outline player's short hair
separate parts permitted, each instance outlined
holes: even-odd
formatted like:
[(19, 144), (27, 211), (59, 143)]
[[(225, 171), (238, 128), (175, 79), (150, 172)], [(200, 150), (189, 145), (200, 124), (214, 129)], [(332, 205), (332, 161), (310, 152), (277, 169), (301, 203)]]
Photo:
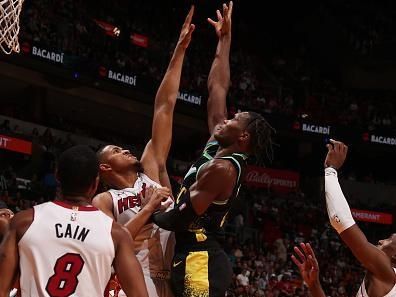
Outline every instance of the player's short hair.
[(273, 158), (273, 147), (274, 143), (272, 138), (276, 131), (265, 119), (261, 114), (255, 112), (249, 111), (248, 113), (250, 118), (246, 128), (250, 135), (250, 147), (251, 153), (255, 158), (258, 163), (265, 163), (265, 161), (272, 162)]
[(95, 181), (99, 173), (99, 161), (94, 151), (90, 147), (83, 145), (78, 145), (64, 151), (59, 157), (57, 169), (57, 174), (63, 195), (84, 194)]

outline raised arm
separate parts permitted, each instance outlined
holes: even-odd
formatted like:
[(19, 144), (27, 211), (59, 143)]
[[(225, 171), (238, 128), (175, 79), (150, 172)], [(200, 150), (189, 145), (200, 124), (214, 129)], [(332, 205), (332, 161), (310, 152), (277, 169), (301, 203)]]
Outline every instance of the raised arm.
[(2, 243), (0, 246), (0, 273), (1, 277), (0, 286), (0, 297), (8, 297), (14, 283), (14, 280), (17, 274), (19, 258), (17, 248), (17, 234), (15, 226), (16, 225), (11, 223), (9, 229), (7, 230)]
[(233, 6), (233, 2), (231, 1), (228, 6), (223, 3), (223, 16), (218, 9), (217, 12), (217, 23), (208, 17), (208, 21), (215, 29), (216, 33), (219, 38), (215, 56), (208, 77), (208, 88), (209, 96), (207, 105), (209, 133), (212, 134), (216, 125), (223, 122), (227, 117), (226, 98), (230, 84), (230, 65), (229, 60), (231, 41), (231, 21)]
[(112, 231), (112, 235), (116, 251), (115, 252), (115, 257), (113, 265), (121, 286), (128, 297), (149, 297), (145, 283), (141, 266), (136, 257), (133, 248), (133, 241), (127, 230), (116, 223), (113, 223)]
[(29, 209), (21, 212), (15, 215), (11, 220), (5, 234), (2, 242), (0, 246), (0, 297), (8, 297), (11, 289), (15, 283), (18, 274), (19, 266), (19, 262), (18, 243), (20, 239), (24, 234), (33, 221), (33, 209)]
[(368, 242), (366, 237), (356, 224), (353, 218), (347, 201), (338, 182), (337, 171), (343, 164), (347, 155), (348, 147), (342, 142), (331, 140), (331, 144), (327, 144), (328, 150), (325, 162), (325, 190), (327, 209), (331, 225), (340, 235), (342, 239), (362, 265), (378, 279), (391, 285), (395, 284), (395, 275), (390, 260), (386, 254), (372, 244)]
[(164, 77), (155, 97), (154, 112), (152, 128), (152, 137), (145, 149), (142, 156), (141, 161), (147, 175), (156, 182), (165, 182), (169, 184), (161, 184), (170, 188), (169, 179), (162, 176), (160, 181), (160, 175), (165, 173), (166, 161), (170, 149), (172, 137), (172, 132), (173, 114), (179, 88), (183, 62), (186, 50), (191, 40), (191, 36), (196, 26), (191, 23), (194, 11), (194, 7), (192, 7), (189, 12), (182, 27), (181, 33), (172, 57)]
[(229, 161), (216, 159), (210, 162), (201, 169), (196, 182), (188, 189), (182, 189), (177, 199), (175, 208), (170, 211), (163, 213), (155, 213), (153, 216), (153, 221), (162, 228), (172, 231), (182, 231), (187, 230), (189, 226), (196, 218), (204, 213), (214, 200), (223, 200), (228, 199), (232, 193), (237, 178), (237, 174), (236, 170)]
[(320, 283), (319, 276), (319, 265), (313, 250), (309, 243), (306, 244), (301, 242), (300, 247), (294, 247), (294, 250), (297, 256), (293, 255), (291, 257), (292, 261), (296, 264), (304, 281), (308, 287), (312, 297), (324, 297), (326, 296), (324, 292)]

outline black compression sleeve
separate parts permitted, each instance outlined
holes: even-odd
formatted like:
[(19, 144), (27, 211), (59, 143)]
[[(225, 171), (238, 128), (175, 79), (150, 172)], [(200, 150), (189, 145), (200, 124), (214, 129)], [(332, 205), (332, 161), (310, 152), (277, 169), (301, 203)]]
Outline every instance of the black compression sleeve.
[(175, 208), (170, 211), (166, 212), (157, 212), (152, 215), (153, 222), (162, 228), (171, 231), (186, 231), (189, 227), (193, 221), (195, 221), (198, 217), (194, 210), (190, 200), (189, 191), (188, 191), (180, 198), (180, 202), (175, 206)]

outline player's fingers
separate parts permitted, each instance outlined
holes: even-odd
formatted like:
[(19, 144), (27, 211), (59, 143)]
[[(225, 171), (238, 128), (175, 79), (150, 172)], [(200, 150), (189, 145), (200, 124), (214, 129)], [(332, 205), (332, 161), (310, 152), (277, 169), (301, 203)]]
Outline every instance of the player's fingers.
[(224, 2), (223, 4), (223, 16), (225, 19), (228, 15), (228, 7)]
[(330, 141), (334, 146), (334, 150), (337, 152), (342, 152), (342, 147), (344, 144), (342, 142), (331, 139)]
[(195, 25), (194, 24), (190, 24), (190, 25), (186, 31), (185, 35), (183, 36), (183, 40), (185, 44), (185, 46), (189, 46), (188, 45), (191, 39), (192, 34), (195, 29)]
[(145, 198), (148, 198), (152, 196), (154, 192), (154, 188), (152, 187), (148, 187), (150, 188), (146, 188), (145, 193)]
[(314, 258), (315, 256), (314, 251), (313, 250), (309, 242), (308, 244), (307, 242), (306, 246), (308, 253), (308, 254), (313, 256)]
[(192, 34), (195, 29), (195, 25), (194, 24), (190, 24), (188, 34), (188, 35), (190, 38)]
[(305, 262), (306, 260), (305, 256), (304, 255), (298, 247), (294, 247), (294, 250), (295, 252), (299, 257), (302, 262)]
[(334, 150), (334, 148), (332, 144), (327, 144), (326, 146), (328, 150), (328, 152), (330, 152)]
[(174, 202), (170, 201), (169, 201), (165, 202), (165, 203), (161, 205), (161, 209), (166, 209), (170, 206), (172, 206), (170, 205)]
[(291, 258), (292, 260), (295, 264), (300, 270), (303, 268), (303, 264), (293, 255), (291, 255)]
[(313, 255), (309, 255), (308, 257), (308, 261), (311, 268), (311, 270), (316, 271), (320, 270), (319, 269), (317, 261), (311, 256)]
[(218, 23), (216, 22), (210, 18), (207, 18), (207, 21), (212, 25), (214, 26)]
[(216, 14), (217, 14), (218, 21), (222, 21), (223, 17), (220, 12), (220, 10), (216, 10)]
[(348, 150), (348, 146), (344, 144), (343, 145), (343, 152), (346, 153), (347, 153)]
[(189, 11), (189, 12), (186, 17), (184, 24), (186, 26), (188, 26), (191, 22), (194, 12), (195, 8), (194, 5), (192, 5)]
[(170, 190), (166, 188), (167, 189), (162, 189), (158, 190), (158, 195), (162, 197), (162, 198), (170, 196)]
[(314, 252), (311, 245), (308, 242), (307, 245), (306, 244), (309, 254), (309, 255), (312, 259), (313, 264), (317, 269), (319, 265)]
[(233, 1), (230, 1), (228, 7), (228, 16), (231, 17), (233, 8)]
[(300, 243), (300, 246), (306, 256), (310, 255), (309, 254), (309, 252), (305, 243)]

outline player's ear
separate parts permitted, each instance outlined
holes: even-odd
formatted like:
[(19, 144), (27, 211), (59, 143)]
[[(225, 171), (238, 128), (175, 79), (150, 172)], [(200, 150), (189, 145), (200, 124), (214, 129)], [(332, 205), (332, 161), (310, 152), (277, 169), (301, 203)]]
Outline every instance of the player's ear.
[(103, 163), (99, 165), (99, 168), (101, 172), (105, 172), (110, 171), (112, 170), (111, 166), (108, 164)]
[(244, 142), (249, 141), (250, 137), (250, 133), (247, 131), (243, 131), (239, 138), (239, 139)]

